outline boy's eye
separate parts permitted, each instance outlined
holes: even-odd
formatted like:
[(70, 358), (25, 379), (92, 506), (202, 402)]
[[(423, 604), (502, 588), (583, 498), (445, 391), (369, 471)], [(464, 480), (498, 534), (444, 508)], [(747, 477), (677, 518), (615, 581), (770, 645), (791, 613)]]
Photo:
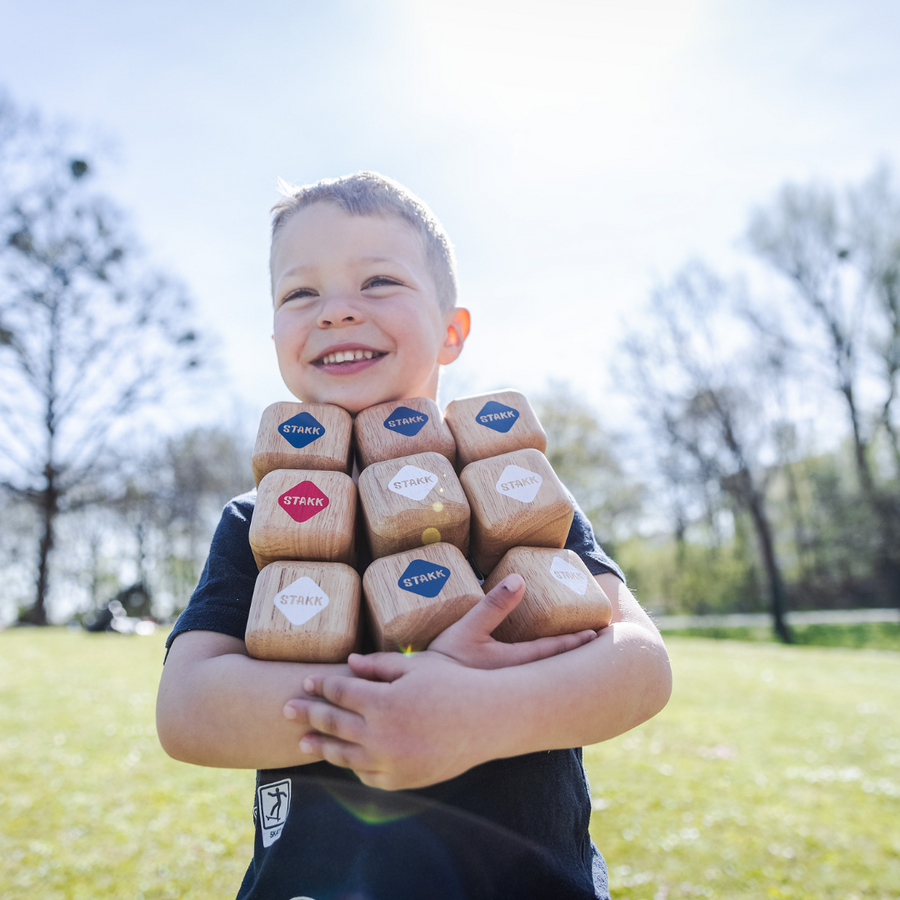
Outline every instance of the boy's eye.
[(316, 296), (315, 292), (310, 289), (297, 289), (289, 293), (282, 299), (281, 303), (283, 304), (293, 300), (299, 300), (311, 297)]
[(364, 289), (383, 286), (391, 286), (400, 285), (399, 281), (393, 278), (385, 276), (375, 276), (364, 283)]

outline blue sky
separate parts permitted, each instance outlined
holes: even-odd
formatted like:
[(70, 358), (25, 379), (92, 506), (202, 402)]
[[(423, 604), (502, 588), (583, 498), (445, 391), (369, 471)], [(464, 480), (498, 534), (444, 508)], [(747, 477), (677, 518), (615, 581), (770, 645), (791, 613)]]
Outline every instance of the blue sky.
[(266, 270), (268, 213), (279, 177), (299, 183), (362, 169), (377, 169), (407, 184), (435, 209), (457, 246), (463, 302), (473, 311), (473, 335), (447, 386), (448, 394), (512, 386), (538, 392), (550, 376), (570, 380), (592, 403), (617, 405), (609, 371), (625, 321), (634, 322), (653, 285), (695, 255), (729, 273), (743, 264), (739, 243), (751, 207), (769, 199), (784, 181), (816, 178), (840, 186), (863, 178), (881, 161), (896, 163), (900, 144), (900, 4), (886, 1), (636, 0), (629, 2), (439, 2), (435, 0), (214, 2), (0, 1), (0, 81), (18, 102), (73, 121), (108, 149), (100, 174), (103, 187), (125, 207), (150, 255), (189, 283), (202, 321), (217, 333), (226, 379), (201, 404), (183, 415), (204, 420), (239, 409), (254, 428), (265, 405), (285, 397), (271, 350)]

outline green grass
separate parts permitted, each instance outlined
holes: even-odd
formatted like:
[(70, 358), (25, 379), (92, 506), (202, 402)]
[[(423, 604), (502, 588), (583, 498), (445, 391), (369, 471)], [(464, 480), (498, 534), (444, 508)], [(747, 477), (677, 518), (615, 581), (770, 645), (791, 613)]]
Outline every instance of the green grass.
[[(680, 900), (684, 898), (891, 898), (900, 895), (900, 653), (669, 637), (676, 682), (674, 699), (659, 717), (623, 737), (585, 751), (596, 807), (592, 823), (594, 838), (608, 859), (615, 900)], [(50, 630), (11, 630), (0, 637), (0, 899), (234, 897), (251, 853), (253, 773), (202, 769), (170, 761), (158, 746), (153, 729), (153, 704), (162, 658), (162, 635), (144, 639)]]
[[(900, 652), (900, 623), (885, 623), (798, 625), (791, 627), (795, 645), (802, 646), (837, 647), (860, 649), (887, 650)], [(773, 629), (768, 627), (755, 627), (726, 628), (722, 627), (681, 629), (673, 632), (664, 632), (666, 637), (697, 637), (758, 642), (770, 642), (774, 640)]]

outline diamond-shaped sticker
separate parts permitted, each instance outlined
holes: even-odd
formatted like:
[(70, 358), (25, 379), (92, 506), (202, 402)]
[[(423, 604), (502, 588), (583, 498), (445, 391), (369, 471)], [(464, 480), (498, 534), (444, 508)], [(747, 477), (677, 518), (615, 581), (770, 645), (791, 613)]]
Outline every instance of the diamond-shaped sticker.
[(324, 435), (325, 427), (308, 412), (304, 411), (278, 425), (278, 432), (295, 448), (300, 449), (305, 447)]
[(558, 556), (553, 559), (550, 569), (552, 576), (558, 581), (582, 596), (584, 596), (587, 588), (587, 577), (584, 573), (573, 566), (561, 557)]
[(425, 597), (432, 598), (436, 597), (447, 581), (451, 574), (451, 569), (423, 559), (416, 559), (411, 562), (404, 571), (398, 581), (398, 586), (402, 589)]
[(307, 480), (298, 484), (280, 496), (278, 501), (283, 510), (295, 521), (299, 523), (304, 523), (325, 509), (329, 504), (329, 499), (313, 482)]
[(438, 477), (433, 473), (414, 466), (406, 465), (395, 476), (388, 481), (387, 486), (393, 492), (421, 502), (438, 482)]
[(424, 426), (428, 421), (429, 417), (425, 413), (408, 408), (404, 406), (398, 406), (383, 423), (385, 428), (406, 436), (415, 436)]
[(496, 401), (488, 401), (476, 416), (476, 422), (500, 433), (508, 433), (520, 415), (518, 411)]
[(524, 503), (529, 503), (533, 501), (542, 483), (542, 477), (538, 474), (515, 465), (507, 465), (495, 486), (497, 491), (505, 496), (512, 497)]
[(329, 605), (329, 598), (316, 582), (307, 576), (303, 576), (286, 587), (273, 598), (274, 606), (294, 625), (302, 625)]

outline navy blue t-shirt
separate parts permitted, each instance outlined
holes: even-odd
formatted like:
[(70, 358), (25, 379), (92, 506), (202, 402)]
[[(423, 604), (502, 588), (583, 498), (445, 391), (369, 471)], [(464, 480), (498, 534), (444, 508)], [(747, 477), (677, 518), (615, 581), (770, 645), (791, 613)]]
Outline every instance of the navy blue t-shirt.
[[(352, 771), (323, 762), (290, 768), (258, 771), (253, 812), (256, 830), (254, 855), (237, 900), (291, 900), (300, 896), (314, 900), (463, 900), (505, 898), (608, 898), (606, 864), (588, 834), (592, 800), (579, 748), (529, 754), (488, 762), (445, 782), (418, 790), (389, 792), (362, 785)], [(187, 630), (209, 630), (243, 639), (258, 569), (248, 543), (256, 491), (238, 497), (226, 505), (198, 586), (166, 643)], [(624, 580), (621, 571), (596, 543), (590, 524), (578, 506), (565, 548), (577, 553), (594, 575), (610, 571)]]

